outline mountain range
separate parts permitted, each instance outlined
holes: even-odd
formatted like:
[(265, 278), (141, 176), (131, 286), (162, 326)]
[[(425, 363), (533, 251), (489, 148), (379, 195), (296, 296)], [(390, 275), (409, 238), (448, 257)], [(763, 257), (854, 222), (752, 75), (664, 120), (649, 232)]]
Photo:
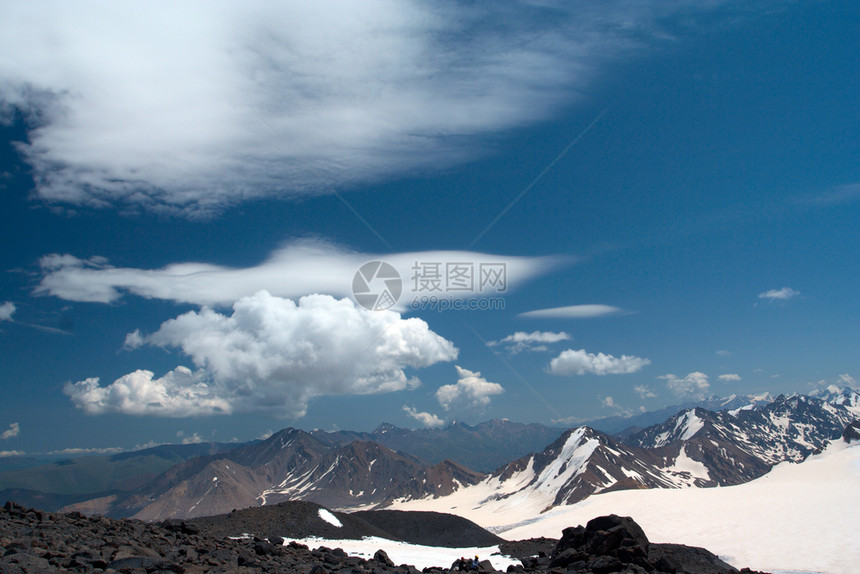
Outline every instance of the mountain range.
[[(116, 488), (80, 492), (76, 500), (62, 499), (61, 493), (51, 502), (84, 512), (153, 520), (200, 517), (289, 500), (303, 500), (346, 511), (389, 507), (400, 508), (425, 500), (468, 501), (472, 508), (519, 504), (538, 512), (554, 506), (574, 503), (594, 494), (621, 489), (707, 487), (740, 484), (764, 475), (781, 461), (799, 462), (837, 438), (860, 414), (860, 394), (850, 389), (831, 389), (819, 396), (733, 397), (712, 401), (720, 410), (695, 406), (676, 412), (659, 423), (638, 430), (635, 424), (614, 436), (587, 426), (564, 430), (497, 420), (471, 426), (458, 422), (446, 428), (411, 431), (384, 424), (371, 433), (306, 431), (288, 428), (265, 439), (242, 445), (200, 447), (203, 455), (176, 461), (158, 475), (144, 476), (124, 489)], [(487, 474), (462, 465), (462, 453), (472, 446), (484, 469), (493, 458), (508, 460)], [(447, 446), (460, 460), (442, 459)], [(141, 455), (126, 453), (124, 460), (139, 460)], [(0, 474), (0, 487), (6, 484), (6, 471)], [(545, 447), (532, 447), (542, 440)]]

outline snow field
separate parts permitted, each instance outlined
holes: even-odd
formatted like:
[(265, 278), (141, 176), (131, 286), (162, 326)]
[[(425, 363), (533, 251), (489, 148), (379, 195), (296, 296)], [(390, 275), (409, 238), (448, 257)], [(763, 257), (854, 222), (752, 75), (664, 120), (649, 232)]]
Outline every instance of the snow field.
[(436, 566), (448, 569), (455, 560), (462, 556), (469, 557), (479, 556), (481, 560), (489, 559), (496, 570), (505, 571), (509, 564), (521, 564), (518, 560), (499, 554), (499, 547), (449, 548), (417, 545), (375, 537), (366, 537), (360, 540), (330, 540), (313, 537), (301, 539), (285, 539), (285, 544), (295, 541), (314, 549), (324, 546), (330, 548), (342, 548), (348, 555), (371, 559), (377, 550), (382, 549), (396, 565), (411, 564), (420, 570), (426, 567)]

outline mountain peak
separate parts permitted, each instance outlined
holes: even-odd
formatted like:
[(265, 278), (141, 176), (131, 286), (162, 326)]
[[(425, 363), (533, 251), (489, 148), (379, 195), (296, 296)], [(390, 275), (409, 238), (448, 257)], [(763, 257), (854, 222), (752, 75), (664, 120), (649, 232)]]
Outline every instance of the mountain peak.
[(399, 427), (387, 422), (382, 422), (371, 434), (375, 435), (379, 435), (400, 430)]

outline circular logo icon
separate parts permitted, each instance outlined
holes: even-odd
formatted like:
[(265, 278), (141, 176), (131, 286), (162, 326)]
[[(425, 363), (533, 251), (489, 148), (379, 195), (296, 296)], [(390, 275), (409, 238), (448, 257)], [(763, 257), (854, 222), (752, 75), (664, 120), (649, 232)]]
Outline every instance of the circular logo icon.
[(352, 289), (354, 298), (360, 305), (369, 310), (378, 311), (387, 310), (396, 304), (402, 292), (402, 283), (400, 275), (394, 267), (388, 263), (381, 261), (372, 261), (362, 265), (354, 275)]

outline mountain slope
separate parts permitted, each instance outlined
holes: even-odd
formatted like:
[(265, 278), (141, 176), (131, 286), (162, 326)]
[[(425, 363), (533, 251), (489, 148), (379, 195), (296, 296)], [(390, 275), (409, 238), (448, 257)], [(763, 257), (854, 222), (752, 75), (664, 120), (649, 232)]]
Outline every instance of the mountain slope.
[(542, 451), (519, 459), (501, 468), (480, 483), (439, 500), (427, 498), (417, 501), (399, 500), (391, 507), (399, 509), (456, 511), (470, 517), (474, 511), (505, 514), (517, 509), (525, 516), (535, 516), (553, 507), (574, 504), (592, 495), (615, 490), (727, 486), (741, 484), (765, 475), (773, 465), (784, 461), (799, 462), (841, 436), (853, 415), (846, 407), (805, 396), (781, 396), (764, 407), (716, 412), (695, 408), (677, 414), (664, 423), (648, 428), (627, 438), (626, 444), (586, 426), (569, 430)]
[(285, 429), (260, 442), (217, 455), (197, 458), (175, 466), (123, 498), (113, 502), (107, 513), (112, 516), (131, 517), (147, 520), (162, 520), (168, 518), (190, 518), (228, 512), (234, 509), (273, 504), (288, 500), (312, 501), (333, 508), (371, 508), (386, 504), (396, 498), (415, 498), (429, 495), (444, 496), (464, 486), (480, 481), (485, 476), (448, 461), (431, 466), (416, 458), (372, 442), (356, 441), (340, 447), (328, 446), (307, 432), (295, 429)]
[(43, 509), (53, 511), (64, 505), (96, 497), (111, 495), (135, 489), (177, 464), (199, 456), (223, 452), (236, 448), (236, 444), (212, 443), (197, 443), (182, 445), (163, 445), (141, 450), (105, 456), (90, 456), (62, 460), (39, 466), (0, 472), (0, 498), (11, 499), (34, 504)]
[[(705, 451), (723, 448), (737, 449), (771, 466), (785, 460), (800, 462), (813, 453), (821, 450), (831, 441), (839, 437), (844, 429), (854, 418), (854, 414), (845, 406), (802, 395), (788, 396), (780, 395), (773, 402), (758, 410), (748, 409), (714, 412), (698, 408), (680, 413), (662, 424), (651, 427), (627, 437), (624, 442), (636, 447), (654, 448), (661, 447), (676, 441), (683, 441), (698, 445)], [(721, 457), (731, 460), (724, 452)]]

